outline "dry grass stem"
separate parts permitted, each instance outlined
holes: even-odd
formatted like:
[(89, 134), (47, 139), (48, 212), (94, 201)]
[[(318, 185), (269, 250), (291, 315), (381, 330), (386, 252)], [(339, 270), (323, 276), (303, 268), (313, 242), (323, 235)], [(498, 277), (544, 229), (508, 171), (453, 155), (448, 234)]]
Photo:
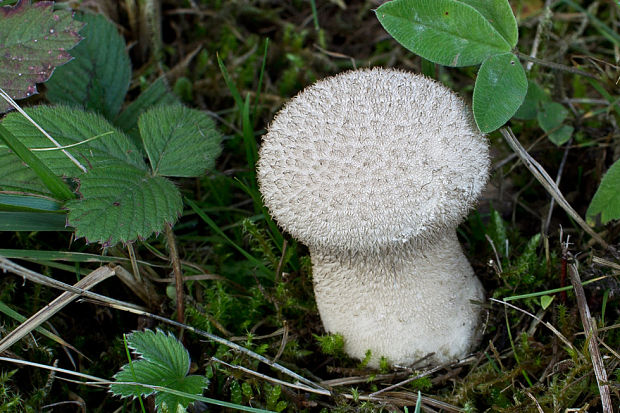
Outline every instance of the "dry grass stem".
[(82, 297), (89, 298), (97, 302), (116, 306), (118, 308), (124, 308), (131, 309), (135, 311), (145, 311), (145, 308), (134, 304), (110, 298), (106, 296), (88, 291), (88, 290), (67, 284), (33, 271), (14, 263), (0, 255), (0, 269), (11, 272), (32, 282), (54, 288), (73, 293)]
[[(34, 330), (71, 302), (80, 297), (80, 295), (73, 292), (63, 292), (62, 294), (37, 312), (0, 340), (0, 353), (8, 349), (19, 340)], [(113, 270), (106, 266), (101, 266), (76, 283), (74, 287), (83, 290), (89, 290), (97, 284), (115, 274)]]
[(552, 178), (548, 174), (540, 164), (530, 156), (517, 139), (510, 128), (506, 127), (499, 129), (507, 142), (512, 148), (521, 160), (534, 176), (563, 209), (573, 218), (578, 225), (594, 239), (598, 243), (606, 249), (610, 248), (609, 244), (588, 225), (570, 205), (566, 200)]
[(323, 389), (319, 389), (311, 387), (298, 383), (290, 383), (274, 378), (241, 366), (235, 365), (230, 364), (218, 359), (214, 357), (211, 357), (212, 360), (218, 363), (226, 366), (233, 369), (241, 371), (245, 373), (265, 380), (273, 383), (296, 389), (301, 390), (308, 392), (327, 396), (331, 396), (332, 394), (329, 390)]
[(493, 298), (489, 298), (490, 301), (498, 303), (507, 306), (523, 313), (537, 320), (544, 325), (549, 329), (565, 344), (576, 354), (581, 358), (584, 359), (584, 357), (562, 333), (556, 329), (553, 325), (549, 323), (544, 321), (535, 315), (529, 312), (511, 304), (507, 302), (498, 300)]
[(177, 306), (177, 319), (179, 323), (183, 323), (185, 314), (184, 291), (183, 278), (183, 274), (174, 234), (171, 224), (165, 224), (165, 232), (170, 254), (170, 259), (175, 279), (176, 296)]
[(569, 276), (574, 289), (580, 315), (588, 343), (589, 351), (601, 398), (601, 402), (604, 413), (613, 413), (613, 409), (607, 375), (598, 344), (598, 340), (596, 328), (596, 324), (592, 319), (576, 264), (573, 263), (569, 265)]

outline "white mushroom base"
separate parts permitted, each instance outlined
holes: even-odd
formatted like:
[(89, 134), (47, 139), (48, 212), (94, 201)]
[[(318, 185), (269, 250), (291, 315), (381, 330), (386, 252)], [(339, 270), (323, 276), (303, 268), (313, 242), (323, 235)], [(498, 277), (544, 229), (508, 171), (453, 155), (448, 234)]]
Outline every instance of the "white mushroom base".
[(463, 253), (455, 232), (451, 231), (449, 235), (421, 251), (405, 250), (406, 244), (379, 258), (360, 255), (343, 257), (326, 254), (315, 248), (311, 249), (315, 295), (321, 318), (327, 332), (341, 334), (345, 341), (345, 351), (352, 357), (363, 359), (368, 349), (373, 352), (369, 366), (377, 366), (381, 356), (385, 356), (391, 364), (408, 365), (431, 353), (430, 362), (443, 363), (463, 357), (479, 341), (480, 307), (470, 301), (484, 301), (484, 290)]

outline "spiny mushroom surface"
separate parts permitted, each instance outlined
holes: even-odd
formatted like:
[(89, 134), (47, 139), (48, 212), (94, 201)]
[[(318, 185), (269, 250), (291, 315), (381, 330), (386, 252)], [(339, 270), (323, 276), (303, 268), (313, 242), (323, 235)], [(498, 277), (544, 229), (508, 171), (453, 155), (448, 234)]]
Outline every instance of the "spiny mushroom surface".
[(434, 351), (434, 361), (442, 362), (463, 356), (476, 341), (479, 309), (471, 300), (483, 301), (484, 291), (463, 254), (456, 238), (455, 229), (475, 203), (487, 180), (489, 160), (486, 140), (474, 124), (469, 109), (460, 97), (439, 83), (419, 75), (391, 69), (353, 70), (318, 82), (289, 101), (276, 116), (263, 139), (258, 164), (258, 179), (265, 203), (275, 220), (287, 231), (309, 247), (312, 256), (315, 293), (321, 318), (328, 332), (344, 334), (346, 352), (361, 359), (369, 348), (373, 353), (373, 365), (383, 355), (396, 364), (409, 364)]

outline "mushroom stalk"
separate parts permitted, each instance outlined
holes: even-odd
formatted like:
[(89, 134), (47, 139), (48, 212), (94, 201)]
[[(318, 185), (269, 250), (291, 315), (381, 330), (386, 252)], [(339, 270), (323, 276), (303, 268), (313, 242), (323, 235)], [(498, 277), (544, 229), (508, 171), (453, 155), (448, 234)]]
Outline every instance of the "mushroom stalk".
[(362, 360), (369, 349), (372, 353), (370, 366), (377, 366), (380, 356), (387, 356), (389, 363), (404, 365), (433, 353), (429, 360), (442, 363), (456, 359), (467, 353), (480, 340), (476, 328), (479, 323), (480, 308), (476, 303), (484, 300), (484, 290), (463, 253), (453, 230), (443, 237), (421, 249), (410, 242), (384, 253), (327, 253), (317, 248), (311, 248), (315, 297), (322, 321), (327, 332), (340, 334), (344, 337), (346, 353)]
[(326, 331), (344, 335), (346, 352), (363, 360), (368, 349), (372, 351), (371, 365), (377, 365), (382, 355), (392, 363), (410, 364), (430, 353), (435, 353), (431, 360), (443, 362), (464, 356), (477, 341), (480, 308), (471, 301), (483, 301), (484, 292), (458, 244), (455, 229), (474, 205), (487, 180), (489, 161), (487, 141), (474, 123), (469, 109), (460, 97), (441, 84), (425, 77), (392, 69), (354, 70), (322, 80), (304, 90), (281, 109), (264, 136), (259, 155), (257, 176), (265, 204), (276, 221), (293, 236), (308, 246), (312, 257), (316, 300)]

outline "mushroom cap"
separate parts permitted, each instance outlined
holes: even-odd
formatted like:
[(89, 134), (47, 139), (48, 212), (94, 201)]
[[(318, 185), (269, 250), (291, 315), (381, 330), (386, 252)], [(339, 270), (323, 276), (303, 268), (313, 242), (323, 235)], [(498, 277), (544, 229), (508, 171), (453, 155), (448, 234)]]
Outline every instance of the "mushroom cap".
[(457, 226), (473, 205), (486, 183), (489, 165), (488, 147), (484, 136), (475, 125), (468, 107), (460, 97), (442, 84), (423, 76), (392, 69), (366, 69), (346, 72), (315, 83), (290, 100), (279, 112), (264, 135), (258, 162), (258, 180), (265, 204), (278, 223), (293, 236), (307, 245), (332, 251), (371, 252), (393, 247), (405, 242), (424, 243)]

